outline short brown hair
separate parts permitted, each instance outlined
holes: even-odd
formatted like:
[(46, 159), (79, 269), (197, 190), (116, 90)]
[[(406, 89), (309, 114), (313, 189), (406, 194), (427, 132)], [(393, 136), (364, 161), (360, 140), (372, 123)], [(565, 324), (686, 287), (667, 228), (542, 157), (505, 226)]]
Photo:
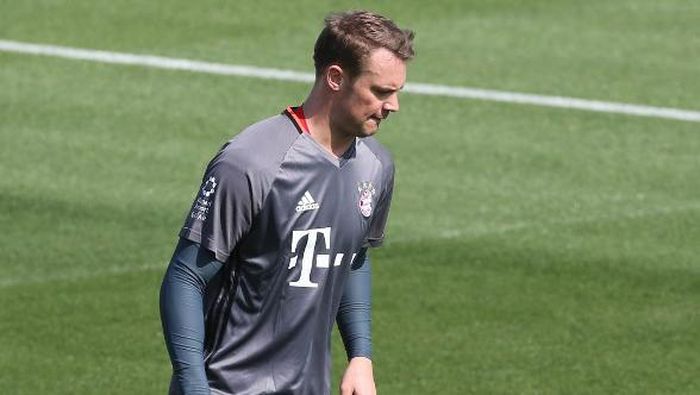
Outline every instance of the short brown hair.
[(331, 14), (325, 18), (325, 25), (316, 42), (313, 57), (317, 76), (321, 74), (327, 66), (337, 63), (353, 77), (358, 75), (362, 70), (362, 63), (372, 50), (380, 48), (388, 49), (403, 61), (408, 61), (415, 56), (413, 45), (414, 32), (406, 29), (401, 29), (391, 20), (378, 14), (367, 11), (354, 11), (348, 12)]

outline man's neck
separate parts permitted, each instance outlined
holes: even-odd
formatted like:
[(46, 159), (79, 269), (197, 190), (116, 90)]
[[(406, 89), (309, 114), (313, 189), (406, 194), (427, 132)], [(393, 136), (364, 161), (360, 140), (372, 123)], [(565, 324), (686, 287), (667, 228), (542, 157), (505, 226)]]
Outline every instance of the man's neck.
[(339, 158), (342, 157), (354, 141), (356, 137), (333, 131), (330, 122), (330, 106), (327, 105), (328, 101), (323, 101), (312, 93), (307, 99), (302, 106), (311, 137), (330, 153)]

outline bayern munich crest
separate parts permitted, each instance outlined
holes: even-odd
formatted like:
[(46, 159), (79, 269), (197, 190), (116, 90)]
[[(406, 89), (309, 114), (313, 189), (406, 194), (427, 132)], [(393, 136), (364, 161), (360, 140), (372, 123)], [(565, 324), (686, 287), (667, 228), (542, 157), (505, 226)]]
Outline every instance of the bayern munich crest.
[(370, 217), (372, 213), (373, 209), (373, 198), (376, 192), (376, 191), (372, 183), (368, 181), (363, 182), (359, 182), (358, 185), (359, 199), (358, 206), (361, 214), (365, 217)]

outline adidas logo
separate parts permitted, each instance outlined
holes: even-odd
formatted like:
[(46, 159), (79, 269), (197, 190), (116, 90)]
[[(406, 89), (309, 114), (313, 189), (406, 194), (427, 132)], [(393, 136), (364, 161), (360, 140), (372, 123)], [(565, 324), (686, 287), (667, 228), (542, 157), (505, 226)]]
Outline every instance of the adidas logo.
[(319, 203), (315, 202), (315, 201), (311, 195), (307, 190), (301, 199), (298, 203), (296, 207), (296, 212), (301, 212), (305, 211), (318, 209), (320, 207)]

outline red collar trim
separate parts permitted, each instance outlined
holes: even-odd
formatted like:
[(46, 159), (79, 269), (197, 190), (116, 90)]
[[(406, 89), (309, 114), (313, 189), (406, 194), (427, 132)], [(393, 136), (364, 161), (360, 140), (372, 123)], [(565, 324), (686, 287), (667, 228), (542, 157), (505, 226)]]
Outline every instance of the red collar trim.
[(285, 111), (288, 116), (293, 120), (296, 126), (300, 131), (302, 133), (310, 134), (309, 128), (306, 119), (307, 119), (303, 111), (302, 106), (293, 107), (289, 106)]

